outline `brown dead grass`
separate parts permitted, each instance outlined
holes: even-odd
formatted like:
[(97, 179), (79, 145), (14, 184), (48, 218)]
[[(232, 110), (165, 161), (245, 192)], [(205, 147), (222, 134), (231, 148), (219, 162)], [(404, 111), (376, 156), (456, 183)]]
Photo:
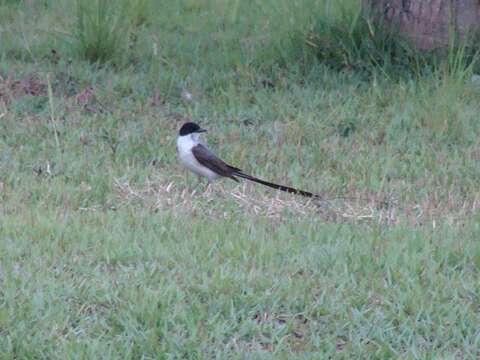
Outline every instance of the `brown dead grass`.
[(34, 74), (30, 74), (20, 78), (15, 78), (11, 73), (6, 76), (0, 76), (0, 103), (7, 105), (12, 101), (18, 98), (26, 95), (35, 96), (47, 96), (47, 90), (46, 82), (41, 80), (38, 76)]
[[(221, 182), (198, 189), (192, 189), (184, 186), (182, 181), (169, 180), (158, 175), (148, 180), (142, 185), (133, 185), (128, 182), (115, 180), (116, 199), (118, 207), (138, 203), (154, 212), (168, 209), (177, 214), (189, 213), (193, 216), (200, 214), (217, 219), (230, 218), (240, 212), (280, 220), (286, 217), (318, 217), (326, 221), (359, 223), (370, 222), (394, 225), (404, 221), (412, 225), (430, 224), (434, 227), (445, 222), (453, 224), (458, 223), (478, 213), (480, 206), (480, 191), (467, 199), (463, 199), (455, 194), (440, 194), (433, 192), (419, 202), (411, 201), (402, 202), (393, 194), (374, 194), (363, 191), (352, 191), (337, 199), (335, 194), (322, 194), (320, 199), (309, 199), (284, 193), (265, 190), (247, 182), (242, 183), (226, 190)], [(238, 212), (228, 205), (228, 201), (233, 201)]]

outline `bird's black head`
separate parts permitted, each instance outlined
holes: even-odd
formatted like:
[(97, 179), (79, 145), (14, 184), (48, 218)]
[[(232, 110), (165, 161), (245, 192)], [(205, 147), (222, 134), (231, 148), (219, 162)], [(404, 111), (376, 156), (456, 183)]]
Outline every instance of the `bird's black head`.
[(188, 135), (193, 133), (197, 133), (206, 132), (206, 130), (201, 128), (200, 127), (198, 124), (192, 122), (188, 122), (184, 124), (183, 124), (181, 128), (180, 127), (179, 135), (182, 136)]

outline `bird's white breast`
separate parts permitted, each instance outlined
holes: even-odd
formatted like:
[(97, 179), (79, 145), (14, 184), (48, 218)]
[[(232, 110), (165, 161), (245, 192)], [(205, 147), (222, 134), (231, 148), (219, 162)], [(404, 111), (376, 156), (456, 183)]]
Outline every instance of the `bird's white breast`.
[(181, 161), (184, 165), (186, 167), (197, 175), (207, 177), (211, 181), (212, 181), (220, 177), (220, 176), (206, 167), (199, 163), (195, 157), (192, 152), (193, 147), (199, 144), (199, 141), (192, 137), (195, 135), (189, 134), (191, 135), (179, 136), (177, 140), (177, 148), (179, 155)]

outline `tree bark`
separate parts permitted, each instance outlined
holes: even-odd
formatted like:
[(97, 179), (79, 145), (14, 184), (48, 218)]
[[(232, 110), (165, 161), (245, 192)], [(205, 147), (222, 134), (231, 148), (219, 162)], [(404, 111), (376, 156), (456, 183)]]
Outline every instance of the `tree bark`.
[(472, 31), (478, 31), (480, 28), (480, 0), (362, 0), (363, 10), (370, 11), (375, 16), (380, 18), (386, 25), (395, 26), (398, 31), (412, 41), (415, 46), (422, 50), (431, 50), (444, 47), (448, 44), (449, 40), (452, 35), (457, 35), (461, 38), (463, 38)]

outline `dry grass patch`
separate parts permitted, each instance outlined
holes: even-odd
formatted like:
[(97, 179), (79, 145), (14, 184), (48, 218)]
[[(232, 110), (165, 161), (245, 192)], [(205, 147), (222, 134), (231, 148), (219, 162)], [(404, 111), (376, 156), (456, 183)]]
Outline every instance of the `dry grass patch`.
[(394, 225), (406, 220), (410, 225), (430, 224), (434, 227), (442, 222), (459, 223), (476, 214), (480, 208), (480, 192), (467, 199), (460, 199), (454, 193), (440, 199), (439, 194), (433, 193), (419, 202), (411, 201), (402, 203), (395, 194), (375, 194), (364, 191), (353, 191), (339, 198), (334, 194), (323, 193), (320, 199), (309, 199), (280, 192), (262, 191), (252, 184), (244, 183), (227, 188), (220, 183), (210, 186), (200, 186), (194, 189), (188, 187), (181, 183), (156, 175), (140, 186), (116, 179), (113, 186), (116, 191), (117, 207), (138, 203), (152, 211), (171, 210), (176, 213), (202, 214), (215, 219), (230, 218), (241, 212), (280, 220), (285, 217), (299, 216), (304, 217), (319, 217), (325, 221), (358, 223), (369, 222)]
[[(143, 185), (137, 186), (124, 181), (115, 180), (114, 185), (117, 195), (119, 206), (140, 202), (152, 211), (158, 211), (164, 209), (169, 209), (177, 213), (187, 212), (193, 214), (200, 213), (213, 218), (229, 218), (239, 211), (245, 213), (279, 219), (285, 215), (313, 216), (317, 211), (317, 206), (314, 202), (289, 195), (278, 193), (274, 194), (267, 192), (262, 194), (253, 190), (253, 186), (247, 183), (243, 183), (227, 190), (222, 185), (203, 186), (193, 189), (180, 185), (174, 181), (168, 180), (158, 176), (147, 180)], [(226, 201), (220, 201), (223, 197)], [(232, 201), (235, 206), (231, 207)]]
[(347, 221), (360, 222), (364, 221), (393, 222), (395, 215), (395, 209), (390, 206), (384, 209), (374, 205), (378, 202), (374, 199), (360, 198), (354, 198), (350, 200), (343, 198), (334, 198), (323, 193), (322, 199), (308, 199), (279, 192), (263, 191), (256, 190), (254, 185), (247, 183), (240, 184), (232, 188), (226, 189), (220, 184), (193, 189), (180, 185), (173, 181), (158, 176), (152, 179), (148, 179), (142, 186), (133, 185), (126, 181), (115, 180), (114, 185), (117, 195), (118, 205), (123, 206), (138, 202), (147, 207), (152, 211), (167, 209), (182, 213), (187, 212), (192, 214), (201, 213), (213, 218), (229, 218), (239, 212), (276, 219), (280, 219), (284, 217), (300, 216), (319, 217), (328, 221)]

